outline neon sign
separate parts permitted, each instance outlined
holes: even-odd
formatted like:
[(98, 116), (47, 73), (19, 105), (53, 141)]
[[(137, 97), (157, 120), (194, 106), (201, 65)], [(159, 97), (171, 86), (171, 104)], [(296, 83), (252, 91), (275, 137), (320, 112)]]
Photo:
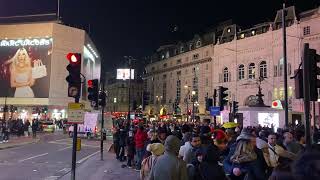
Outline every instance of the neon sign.
[(51, 44), (52, 40), (52, 38), (35, 38), (31, 39), (27, 39), (9, 40), (0, 40), (0, 47), (20, 46), (46, 46)]

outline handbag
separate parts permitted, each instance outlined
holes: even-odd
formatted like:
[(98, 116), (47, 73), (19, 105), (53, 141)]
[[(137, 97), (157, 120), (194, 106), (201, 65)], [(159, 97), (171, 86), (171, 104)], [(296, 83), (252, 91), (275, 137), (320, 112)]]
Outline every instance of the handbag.
[(32, 77), (33, 79), (37, 79), (47, 76), (47, 72), (45, 64), (44, 66), (41, 60), (36, 60), (35, 62), (34, 60), (34, 65), (32, 69)]

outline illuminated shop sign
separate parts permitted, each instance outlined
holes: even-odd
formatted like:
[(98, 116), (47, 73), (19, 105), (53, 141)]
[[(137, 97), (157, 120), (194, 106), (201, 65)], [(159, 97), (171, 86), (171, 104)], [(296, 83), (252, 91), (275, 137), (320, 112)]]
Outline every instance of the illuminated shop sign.
[(32, 39), (27, 39), (9, 40), (0, 40), (0, 47), (20, 46), (47, 46), (51, 44), (52, 38), (34, 38)]

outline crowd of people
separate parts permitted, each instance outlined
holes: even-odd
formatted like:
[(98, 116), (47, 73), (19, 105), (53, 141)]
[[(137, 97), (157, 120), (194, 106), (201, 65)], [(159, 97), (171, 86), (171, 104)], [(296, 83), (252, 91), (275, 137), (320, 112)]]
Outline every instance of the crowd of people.
[(320, 150), (318, 142), (319, 132), (316, 128), (314, 133), (314, 142), (312, 148), (306, 148), (304, 131), (303, 127), (293, 127), (285, 129), (278, 129), (277, 132), (273, 132), (273, 128), (263, 127), (236, 127), (226, 129), (222, 127), (214, 127), (209, 121), (190, 123), (166, 122), (162, 122), (142, 124), (135, 124), (120, 120), (113, 126), (113, 145), (117, 160), (127, 163), (122, 165), (122, 167), (133, 168), (140, 173), (140, 180), (209, 180), (219, 179), (244, 180), (291, 179), (314, 178), (320, 178)]

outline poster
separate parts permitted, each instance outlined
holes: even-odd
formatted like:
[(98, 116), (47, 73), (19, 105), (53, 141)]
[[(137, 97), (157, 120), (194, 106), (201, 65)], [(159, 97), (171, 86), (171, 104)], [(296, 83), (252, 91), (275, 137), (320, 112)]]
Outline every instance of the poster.
[(28, 39), (0, 39), (0, 69), (1, 67), (0, 76), (0, 97), (29, 98), (48, 98), (49, 96), (50, 71), (52, 48), (52, 38), (32, 38)]

